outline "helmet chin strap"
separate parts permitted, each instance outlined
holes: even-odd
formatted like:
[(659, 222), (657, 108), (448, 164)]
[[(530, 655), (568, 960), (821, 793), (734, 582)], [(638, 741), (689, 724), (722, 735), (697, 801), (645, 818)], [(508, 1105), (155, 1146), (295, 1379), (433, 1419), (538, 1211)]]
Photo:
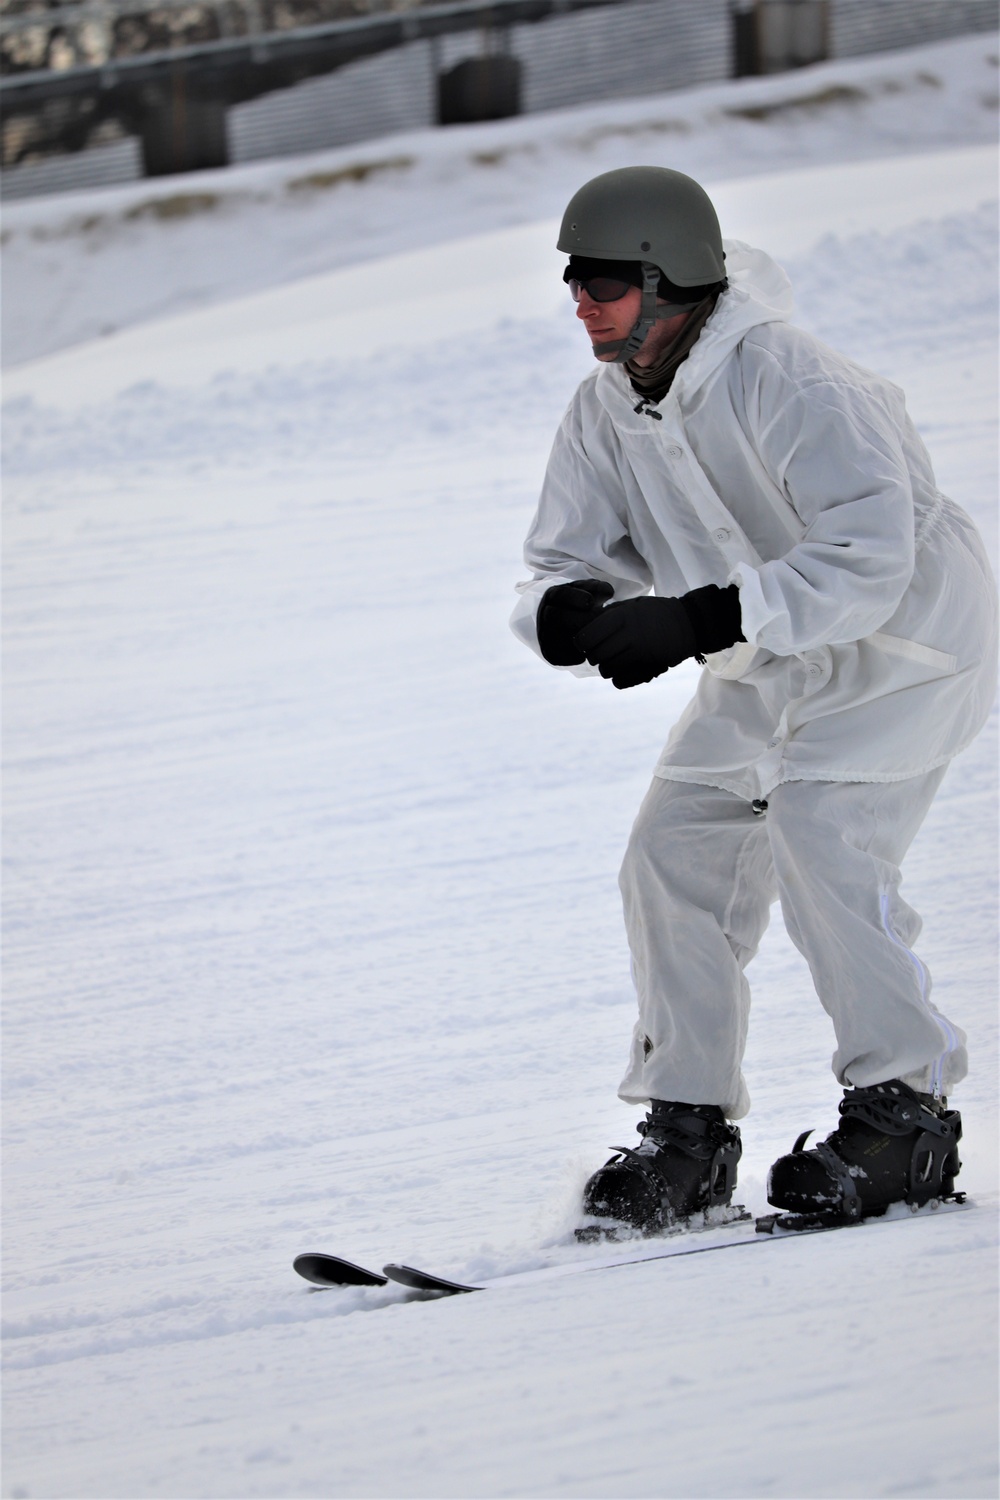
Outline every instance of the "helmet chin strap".
[(643, 274), (642, 298), (638, 318), (626, 338), (593, 345), (593, 353), (597, 357), (613, 353), (615, 363), (625, 363), (639, 351), (657, 321), (668, 319), (692, 310), (699, 304), (658, 303), (657, 294), (661, 273), (658, 267), (648, 262), (641, 262)]

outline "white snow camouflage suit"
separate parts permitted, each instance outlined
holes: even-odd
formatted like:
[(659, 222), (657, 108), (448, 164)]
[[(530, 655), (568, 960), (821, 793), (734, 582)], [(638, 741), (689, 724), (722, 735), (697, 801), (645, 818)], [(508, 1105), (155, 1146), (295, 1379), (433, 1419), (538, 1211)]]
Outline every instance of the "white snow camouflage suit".
[[(743, 970), (759, 944), (775, 897), (836, 1029), (835, 1073), (842, 1083), (859, 1086), (901, 1076), (918, 1089), (946, 1093), (966, 1073), (965, 1035), (930, 1004), (928, 971), (911, 950), (921, 922), (899, 895), (899, 866), (951, 758), (975, 737), (992, 705), (996, 680), (996, 589), (982, 543), (969, 517), (936, 489), (931, 463), (896, 387), (788, 324), (792, 293), (785, 273), (765, 253), (727, 241), (728, 287), (657, 409), (659, 420), (642, 413), (623, 367), (604, 363), (581, 383), (557, 434), (524, 556), (534, 579), (521, 585), (511, 627), (536, 652), (535, 612), (552, 584), (591, 577), (612, 583), (618, 601), (651, 591), (673, 597), (707, 584), (738, 584), (745, 642), (709, 657), (692, 701), (672, 729), (630, 841), (621, 879), (640, 1013), (621, 1097), (715, 1103), (736, 1119), (750, 1106), (740, 1068), (750, 1000)], [(767, 816), (754, 816), (751, 800), (767, 799)]]

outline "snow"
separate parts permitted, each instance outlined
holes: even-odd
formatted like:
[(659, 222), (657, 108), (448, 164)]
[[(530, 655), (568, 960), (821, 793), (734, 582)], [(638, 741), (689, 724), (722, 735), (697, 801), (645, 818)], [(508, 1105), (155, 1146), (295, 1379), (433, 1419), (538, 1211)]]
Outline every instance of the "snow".
[[(975, 1209), (426, 1302), (401, 1290), (311, 1291), (289, 1268), (298, 1250), (324, 1249), (373, 1266), (400, 1259), (466, 1280), (566, 1261), (579, 1185), (637, 1116), (615, 1099), (634, 1011), (614, 878), (631, 819), (694, 668), (626, 694), (545, 670), (505, 629), (525, 531), (556, 422), (589, 358), (560, 292), (551, 221), (580, 180), (622, 160), (662, 160), (718, 184), (727, 231), (765, 243), (793, 275), (802, 323), (903, 385), (944, 487), (973, 513), (996, 554), (996, 151), (982, 104), (997, 40), (977, 39), (750, 83), (407, 139), (418, 168), (373, 175), (296, 214), (282, 185), (348, 153), (193, 177), (154, 192), (232, 191), (224, 214), (127, 218), (150, 184), (7, 209), (8, 305), (33, 286), (6, 376), (5, 1495), (26, 1497), (421, 1496), (985, 1496), (997, 1494), (996, 722), (955, 764), (909, 858), (905, 895), (926, 917), (921, 945), (943, 1007), (970, 1032), (962, 1179)], [(762, 1212), (768, 1163), (807, 1126), (834, 1123), (830, 1027), (777, 917), (751, 973), (755, 993), (740, 1198)], [(799, 94), (832, 77), (871, 96), (746, 119), (724, 109)], [(687, 131), (614, 133), (670, 117)], [(489, 174), (470, 157), (519, 150)]]
[[(147, 380), (190, 388), (218, 375), (262, 373), (275, 366), (393, 352), (419, 351), (444, 340), (487, 334), (498, 322), (498, 289), (519, 320), (553, 320), (564, 310), (565, 292), (553, 269), (558, 218), (535, 224), (456, 239), (442, 246), (387, 256), (351, 269), (325, 273), (154, 324), (141, 323), (117, 336), (109, 349), (101, 339), (8, 373), (4, 383), (8, 396), (35, 394), (61, 406), (93, 403)], [(997, 166), (996, 143), (921, 156), (828, 167), (819, 175), (813, 167), (712, 184), (713, 194), (729, 235), (788, 256), (810, 249), (834, 222), (842, 239), (873, 229), (886, 235), (922, 221), (929, 199), (942, 217), (989, 203)]]

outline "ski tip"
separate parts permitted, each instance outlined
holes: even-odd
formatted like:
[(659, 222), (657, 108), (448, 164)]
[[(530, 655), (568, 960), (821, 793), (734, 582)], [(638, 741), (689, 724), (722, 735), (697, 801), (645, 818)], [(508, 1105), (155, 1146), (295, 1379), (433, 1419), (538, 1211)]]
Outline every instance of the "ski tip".
[(337, 1257), (317, 1252), (309, 1252), (297, 1255), (293, 1261), (293, 1269), (306, 1280), (319, 1287), (370, 1286), (380, 1287), (388, 1284), (385, 1276)]
[(404, 1265), (390, 1263), (383, 1267), (385, 1276), (395, 1282), (415, 1290), (453, 1294), (466, 1293), (483, 1289), (478, 1287), (459, 1283)]

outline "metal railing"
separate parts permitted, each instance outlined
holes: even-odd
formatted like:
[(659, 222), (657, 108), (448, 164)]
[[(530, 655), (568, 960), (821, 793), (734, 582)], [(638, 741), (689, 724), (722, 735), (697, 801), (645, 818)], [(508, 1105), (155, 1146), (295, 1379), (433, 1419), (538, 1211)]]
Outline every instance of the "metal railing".
[(87, 0), (74, 4), (41, 5), (38, 0), (0, 0), (0, 74), (104, 64), (112, 59), (173, 48), (198, 42), (260, 35), (335, 22), (402, 14), (431, 4), (433, 0), (153, 0)]

